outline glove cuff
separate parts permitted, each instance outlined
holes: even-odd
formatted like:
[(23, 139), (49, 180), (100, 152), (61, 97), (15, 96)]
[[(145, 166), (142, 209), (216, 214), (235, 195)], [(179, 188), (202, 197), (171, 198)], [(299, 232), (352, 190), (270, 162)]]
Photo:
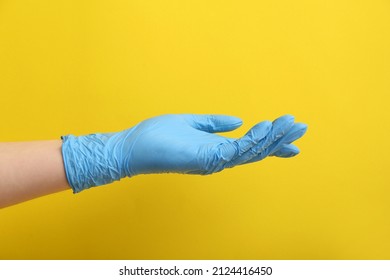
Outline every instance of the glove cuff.
[(93, 187), (111, 183), (122, 178), (120, 163), (116, 157), (112, 145), (107, 145), (111, 137), (107, 134), (91, 134), (89, 135), (76, 137), (72, 135), (60, 136), (63, 141), (62, 148), (62, 153), (67, 180), (72, 189), (74, 194), (86, 189)]

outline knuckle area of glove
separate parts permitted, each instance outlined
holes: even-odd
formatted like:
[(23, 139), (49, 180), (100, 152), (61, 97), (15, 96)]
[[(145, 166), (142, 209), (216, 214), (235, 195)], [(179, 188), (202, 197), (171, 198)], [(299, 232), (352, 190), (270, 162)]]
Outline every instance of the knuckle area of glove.
[(255, 141), (249, 141), (247, 142), (242, 143), (244, 144), (238, 145), (237, 143), (237, 148), (238, 152), (235, 156), (235, 157), (240, 156), (241, 156), (245, 153), (252, 147), (257, 144)]
[(258, 155), (263, 149), (262, 147), (254, 147), (250, 149), (249, 148), (248, 153), (249, 155), (254, 156)]
[(204, 164), (201, 169), (202, 173), (202, 174), (206, 175), (210, 174), (215, 173), (222, 170), (223, 169), (219, 170), (221, 166), (222, 168), (228, 161), (229, 163), (230, 159), (223, 155), (226, 154), (226, 150), (225, 152), (226, 147), (219, 147), (209, 154), (213, 156), (209, 156), (204, 162)]

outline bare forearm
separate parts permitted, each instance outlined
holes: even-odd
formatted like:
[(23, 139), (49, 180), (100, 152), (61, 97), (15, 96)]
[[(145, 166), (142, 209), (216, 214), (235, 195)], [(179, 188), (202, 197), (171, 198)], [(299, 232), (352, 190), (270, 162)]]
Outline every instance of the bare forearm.
[(49, 140), (47, 141), (18, 142), (0, 143), (0, 208), (15, 204), (41, 196), (65, 190), (70, 189), (66, 177), (61, 151), (62, 140)]

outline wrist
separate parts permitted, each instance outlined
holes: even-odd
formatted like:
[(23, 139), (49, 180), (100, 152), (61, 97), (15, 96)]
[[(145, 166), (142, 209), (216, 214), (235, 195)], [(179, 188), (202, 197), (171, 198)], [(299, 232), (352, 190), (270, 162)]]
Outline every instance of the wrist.
[(117, 155), (120, 155), (121, 147), (120, 143), (115, 142), (115, 133), (102, 134), (98, 133), (81, 136), (66, 135), (61, 137), (63, 141), (62, 146), (62, 152), (65, 168), (67, 180), (73, 191), (73, 193), (77, 193), (89, 188), (96, 186), (104, 185), (119, 180), (125, 176), (121, 171), (121, 163)]

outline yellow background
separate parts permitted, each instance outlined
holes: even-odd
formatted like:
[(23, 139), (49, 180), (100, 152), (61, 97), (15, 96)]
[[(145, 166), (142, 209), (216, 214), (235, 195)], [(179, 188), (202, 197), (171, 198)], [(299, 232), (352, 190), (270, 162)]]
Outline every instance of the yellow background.
[(224, 135), (238, 138), (257, 122), (289, 113), (310, 126), (307, 135), (297, 142), (302, 154), (292, 159), (270, 158), (255, 164), (241, 166), (210, 176), (158, 175), (140, 176), (73, 195), (70, 190), (0, 210), (0, 259), (332, 259), (390, 259), (390, 253), (390, 107), (390, 2), (385, 0), (360, 1), (350, 0), (312, 1), (183, 1), (179, 0), (153, 1), (1, 1), (0, 6), (0, 141), (22, 141), (59, 138), (63, 134), (81, 134), (122, 130), (152, 116), (168, 113), (213, 113), (240, 116), (245, 124), (236, 131)]

